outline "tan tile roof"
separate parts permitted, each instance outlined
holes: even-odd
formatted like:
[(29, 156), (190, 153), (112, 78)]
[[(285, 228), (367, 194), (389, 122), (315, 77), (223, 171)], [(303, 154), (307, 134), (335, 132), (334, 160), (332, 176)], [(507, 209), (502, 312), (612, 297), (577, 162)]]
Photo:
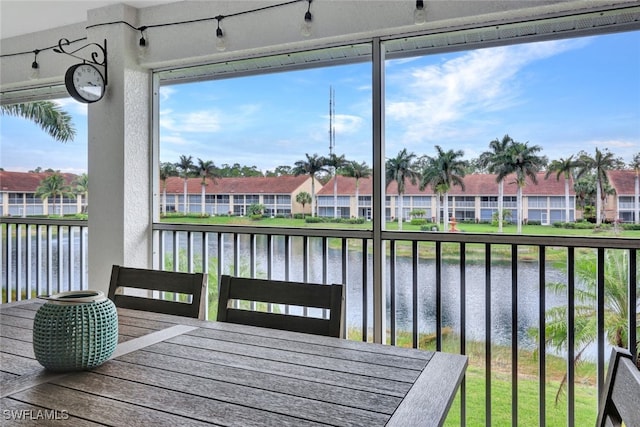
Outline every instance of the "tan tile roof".
[(611, 170), (607, 172), (607, 173), (611, 186), (615, 189), (618, 196), (625, 195), (635, 195), (635, 171), (631, 170)]
[[(496, 181), (496, 175), (490, 174), (472, 174), (464, 177), (465, 190), (463, 191), (459, 186), (455, 186), (451, 189), (449, 195), (498, 195), (498, 185)], [(523, 191), (523, 195), (564, 195), (564, 179), (557, 180), (553, 175), (545, 180), (545, 173), (541, 172), (537, 176), (538, 185), (534, 185), (528, 177)], [(337, 176), (337, 194), (344, 195), (355, 195), (355, 178)], [(429, 186), (423, 191), (419, 191), (419, 181), (414, 186), (408, 180), (405, 184), (405, 195), (428, 194), (433, 194), (433, 190)], [(516, 196), (517, 191), (514, 176), (508, 176), (504, 181), (504, 194)], [(372, 178), (364, 178), (359, 180), (359, 195), (372, 194)], [(318, 193), (318, 195), (333, 195), (333, 177)], [(387, 189), (387, 195), (397, 194), (397, 185), (395, 181), (390, 183)], [(570, 187), (570, 194), (575, 195), (571, 182)]]
[[(205, 190), (205, 194), (290, 194), (297, 190), (302, 184), (310, 178), (307, 174), (298, 176), (258, 177), (219, 178), (214, 182), (208, 178)], [(166, 191), (170, 194), (175, 193), (182, 194), (184, 190), (184, 182), (183, 178), (177, 177), (168, 177), (166, 184)], [(200, 194), (202, 189), (200, 178), (188, 178), (187, 185), (187, 192), (191, 194)], [(316, 188), (321, 187), (318, 184)]]
[[(38, 173), (24, 172), (0, 171), (0, 191), (15, 192), (34, 192), (42, 180), (52, 174), (48, 172)], [(71, 184), (77, 177), (77, 175), (69, 173), (61, 173), (67, 184)]]

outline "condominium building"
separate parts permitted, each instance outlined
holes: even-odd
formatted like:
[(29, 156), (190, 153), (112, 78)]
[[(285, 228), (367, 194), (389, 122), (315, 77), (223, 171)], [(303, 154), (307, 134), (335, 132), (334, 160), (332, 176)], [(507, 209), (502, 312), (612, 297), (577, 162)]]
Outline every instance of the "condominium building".
[[(574, 221), (576, 217), (575, 193), (571, 182), (569, 187), (569, 214), (567, 219), (566, 211), (565, 184), (563, 179), (558, 181), (553, 176), (545, 179), (544, 173), (538, 173), (536, 185), (528, 178), (523, 189), (523, 217), (528, 221), (538, 221), (543, 224), (549, 224), (554, 222)], [(464, 190), (457, 186), (452, 187), (448, 194), (448, 215), (458, 220), (489, 221), (498, 208), (498, 185), (495, 174), (472, 174), (464, 177)], [(358, 194), (356, 202), (356, 179), (337, 175), (337, 188), (334, 200), (334, 177), (318, 192), (318, 216), (334, 216), (334, 205), (338, 210), (338, 217), (371, 217), (372, 180), (368, 178), (358, 180)], [(420, 190), (419, 185), (407, 181), (402, 198), (402, 217), (407, 220), (414, 216), (424, 217), (435, 221), (438, 197), (430, 187)], [(508, 176), (504, 181), (503, 209), (510, 212), (512, 221), (517, 218), (517, 187), (514, 176)], [(391, 182), (386, 189), (386, 220), (398, 218), (400, 206), (396, 182)], [(444, 216), (442, 199), (440, 203), (440, 219)]]

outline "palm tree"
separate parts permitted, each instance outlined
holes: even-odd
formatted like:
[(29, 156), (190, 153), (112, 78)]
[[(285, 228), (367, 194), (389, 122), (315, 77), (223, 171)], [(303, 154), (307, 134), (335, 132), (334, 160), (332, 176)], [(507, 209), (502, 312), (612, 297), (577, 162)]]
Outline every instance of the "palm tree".
[(416, 156), (413, 152), (408, 153), (406, 148), (401, 150), (395, 158), (387, 159), (385, 171), (386, 181), (386, 187), (393, 181), (396, 181), (397, 185), (398, 199), (398, 226), (399, 230), (402, 230), (403, 209), (403, 195), (405, 191), (405, 183), (407, 179), (413, 184), (415, 185), (420, 176), (419, 172), (415, 168), (415, 162)]
[(338, 218), (337, 195), (337, 170), (349, 164), (344, 155), (339, 156), (333, 153), (332, 153), (324, 160), (326, 161), (325, 166), (331, 167), (332, 174), (334, 179), (333, 186), (334, 212), (334, 218)]
[(304, 217), (304, 211), (305, 205), (311, 203), (312, 199), (311, 195), (307, 192), (306, 191), (302, 191), (296, 195), (296, 202), (302, 205), (303, 211), (303, 219)]
[(578, 170), (578, 174), (576, 175), (576, 179), (582, 175), (583, 169), (579, 169), (582, 165), (579, 160), (574, 160), (572, 155), (567, 158), (561, 158), (558, 160), (553, 160), (547, 169), (545, 179), (547, 179), (550, 175), (555, 173), (558, 182), (561, 176), (564, 176), (565, 192), (565, 221), (570, 223), (570, 208), (569, 203), (570, 199), (569, 190), (570, 189), (569, 185), (570, 179), (574, 170)]
[(503, 230), (503, 215), (504, 179), (511, 171), (506, 169), (509, 165), (505, 158), (508, 146), (513, 143), (513, 139), (506, 133), (501, 140), (496, 138), (489, 143), (490, 151), (483, 152), (478, 159), (478, 163), (482, 168), (486, 168), (488, 172), (497, 175), (496, 180), (498, 184), (498, 205), (497, 209), (498, 217), (498, 230), (501, 234)]
[(544, 168), (547, 162), (545, 156), (539, 156), (535, 154), (543, 149), (537, 145), (530, 146), (526, 143), (522, 143), (514, 141), (508, 147), (505, 167), (497, 176), (504, 178), (507, 173), (514, 172), (516, 177), (515, 181), (517, 185), (517, 232), (522, 233), (523, 213), (523, 206), (522, 201), (523, 189), (526, 184), (526, 178), (529, 177), (534, 184), (537, 184), (537, 173)]
[(5, 115), (10, 115), (24, 118), (33, 122), (40, 126), (43, 130), (56, 140), (62, 142), (72, 141), (75, 136), (76, 132), (72, 122), (72, 117), (66, 112), (62, 110), (60, 106), (50, 101), (35, 101), (35, 102), (6, 105), (0, 106), (0, 114)]
[[(605, 335), (611, 345), (628, 348), (628, 287), (629, 253), (621, 250), (606, 250), (604, 264), (605, 271), (604, 298)], [(578, 285), (575, 290), (576, 299), (574, 337), (576, 350), (574, 364), (578, 362), (589, 345), (596, 340), (598, 331), (596, 311), (597, 291), (597, 262), (595, 252), (591, 251), (577, 258), (575, 264), (575, 275)], [(545, 344), (554, 348), (557, 352), (566, 351), (568, 338), (567, 305), (561, 305), (547, 310), (545, 316)], [(566, 282), (551, 282), (546, 285), (550, 290), (560, 295), (566, 295), (568, 287)], [(567, 379), (566, 373), (556, 395), (556, 403), (560, 396)], [(638, 312), (637, 330), (636, 336), (640, 338), (640, 312)], [(538, 330), (530, 330), (530, 334), (538, 338)], [(558, 266), (566, 269), (566, 263)]]
[(170, 162), (161, 162), (160, 165), (160, 169), (159, 173), (162, 184), (163, 199), (162, 200), (162, 215), (166, 215), (166, 183), (167, 179), (171, 176), (176, 176), (177, 172), (176, 168), (174, 164)]
[(634, 156), (630, 165), (635, 171), (635, 189), (634, 216), (634, 224), (640, 224), (640, 151), (634, 155)]
[[(434, 157), (426, 156), (426, 163), (422, 173), (420, 185), (421, 192), (427, 185), (431, 185), (433, 189), (437, 192), (438, 198), (442, 195), (444, 206), (443, 205), (444, 216), (443, 223), (445, 232), (449, 230), (448, 199), (449, 190), (456, 185), (460, 186), (463, 191), (465, 187), (463, 179), (465, 175), (469, 163), (460, 159), (464, 156), (463, 150), (452, 150), (444, 151), (439, 145), (435, 145), (437, 155)], [(439, 205), (436, 210), (439, 212)]]
[(372, 173), (371, 169), (367, 166), (366, 162), (359, 163), (355, 161), (351, 161), (345, 166), (344, 170), (343, 175), (348, 177), (355, 178), (355, 187), (356, 209), (356, 218), (360, 217), (359, 216), (359, 189), (360, 179), (369, 177)]
[(65, 197), (76, 198), (70, 187), (65, 183), (65, 179), (59, 172), (55, 172), (42, 180), (36, 190), (35, 194), (40, 197), (43, 201), (51, 197), (53, 201), (53, 214), (55, 214), (56, 208), (56, 197)]
[(605, 186), (608, 182), (608, 178), (607, 171), (615, 166), (616, 160), (613, 154), (606, 149), (602, 152), (596, 147), (594, 158), (585, 154), (581, 156), (580, 160), (583, 168), (582, 173), (591, 170), (595, 173), (596, 181), (596, 225), (601, 225), (604, 214), (604, 198), (606, 197)]
[(198, 164), (197, 169), (199, 174), (201, 178), (201, 215), (205, 216), (205, 188), (207, 184), (206, 182), (207, 178), (211, 179), (215, 183), (217, 178), (221, 178), (215, 166), (213, 161), (208, 160), (204, 161), (198, 157)]
[(179, 176), (183, 177), (184, 183), (184, 191), (183, 189), (184, 197), (184, 213), (187, 214), (188, 212), (187, 186), (188, 179), (192, 174), (195, 166), (192, 160), (192, 156), (181, 155), (178, 162), (174, 165), (179, 172)]
[(306, 160), (300, 160), (295, 162), (293, 172), (295, 176), (304, 175), (309, 175), (311, 178), (311, 205), (312, 217), (316, 216), (315, 207), (315, 179), (317, 173), (323, 171), (327, 172), (326, 167), (325, 169), (326, 162), (325, 158), (316, 154), (310, 155), (306, 153)]
[(74, 190), (76, 194), (79, 194), (83, 196), (84, 204), (82, 208), (82, 212), (85, 213), (88, 211), (88, 175), (85, 173), (80, 175), (74, 180), (75, 188)]

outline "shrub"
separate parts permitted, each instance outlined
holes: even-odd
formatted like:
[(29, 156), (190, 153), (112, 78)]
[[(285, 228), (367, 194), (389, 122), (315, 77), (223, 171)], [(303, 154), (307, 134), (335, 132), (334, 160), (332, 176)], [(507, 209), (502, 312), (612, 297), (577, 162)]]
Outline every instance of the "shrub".
[(420, 229), (422, 231), (440, 231), (439, 226), (435, 224), (431, 223), (430, 224), (426, 224), (421, 226)]
[(624, 230), (630, 230), (640, 231), (640, 224), (623, 224), (621, 225)]
[(320, 223), (325, 222), (323, 218), (319, 217), (306, 217), (305, 220), (306, 223)]
[(412, 225), (419, 226), (425, 225), (427, 222), (428, 221), (424, 218), (412, 218), (410, 221), (411, 226)]

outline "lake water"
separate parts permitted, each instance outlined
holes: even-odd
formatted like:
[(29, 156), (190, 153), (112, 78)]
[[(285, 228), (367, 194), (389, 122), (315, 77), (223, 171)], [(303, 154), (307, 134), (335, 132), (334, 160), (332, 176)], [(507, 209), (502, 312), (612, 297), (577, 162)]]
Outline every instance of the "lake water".
[[(512, 320), (511, 266), (495, 263), (491, 269), (491, 334), (493, 343), (511, 345)], [(518, 266), (518, 288), (517, 292), (518, 312), (517, 328), (520, 348), (534, 348), (535, 342), (528, 336), (528, 330), (538, 325), (538, 263), (520, 262)], [(466, 333), (469, 340), (485, 341), (485, 264), (466, 263)], [(435, 279), (435, 261), (421, 259), (418, 265), (418, 330), (422, 333), (434, 333), (436, 328)], [(413, 331), (413, 314), (412, 263), (410, 258), (396, 257), (395, 321), (397, 331)], [(347, 260), (347, 326), (358, 329), (362, 328), (362, 251), (349, 250)], [(458, 265), (444, 263), (442, 270), (442, 327), (451, 327), (455, 333), (460, 331), (460, 281)], [(77, 286), (70, 284), (66, 268), (62, 268), (63, 275), (58, 277), (59, 265), (67, 266), (70, 260), (66, 242), (59, 246), (64, 259), (58, 259), (58, 245), (54, 238), (51, 255), (53, 292), (70, 290)], [(308, 277), (310, 282), (322, 283), (324, 270), (321, 240), (310, 238), (308, 253)], [(291, 240), (290, 255), (290, 280), (302, 281), (304, 276), (302, 239), (295, 238)], [(285, 254), (284, 238), (274, 237), (272, 244), (272, 279), (284, 279)], [(328, 283), (343, 283), (341, 251), (329, 248), (327, 252), (326, 273)], [(265, 236), (257, 236), (255, 243), (255, 275), (264, 277), (268, 271), (266, 240)], [(238, 256), (241, 274), (248, 274), (250, 262), (249, 236), (239, 236), (240, 250)], [(226, 239), (223, 254), (224, 272), (232, 273), (235, 256), (232, 239)], [(372, 260), (368, 259), (368, 327), (372, 328)], [(547, 281), (566, 281), (565, 274), (548, 264), (545, 272)], [(546, 292), (547, 308), (567, 303), (561, 296)], [(209, 239), (209, 257), (217, 257), (217, 239)], [(80, 255), (77, 251), (71, 251), (72, 265), (78, 267)], [(80, 271), (77, 267), (73, 269), (73, 283), (79, 283)], [(201, 254), (201, 241), (195, 238), (194, 253)], [(170, 234), (165, 240), (165, 248), (171, 249), (173, 244)], [(11, 276), (15, 281), (16, 268), (14, 255)], [(387, 310), (391, 300), (390, 290), (387, 286)], [(43, 253), (41, 269), (46, 264), (47, 254)], [(32, 256), (32, 270), (36, 272), (36, 259)], [(75, 236), (73, 240), (77, 243), (80, 236)], [(26, 249), (23, 244), (23, 262)], [(183, 240), (179, 247), (186, 248)], [(3, 282), (6, 276), (3, 265)], [(387, 275), (390, 270), (387, 259)]]

